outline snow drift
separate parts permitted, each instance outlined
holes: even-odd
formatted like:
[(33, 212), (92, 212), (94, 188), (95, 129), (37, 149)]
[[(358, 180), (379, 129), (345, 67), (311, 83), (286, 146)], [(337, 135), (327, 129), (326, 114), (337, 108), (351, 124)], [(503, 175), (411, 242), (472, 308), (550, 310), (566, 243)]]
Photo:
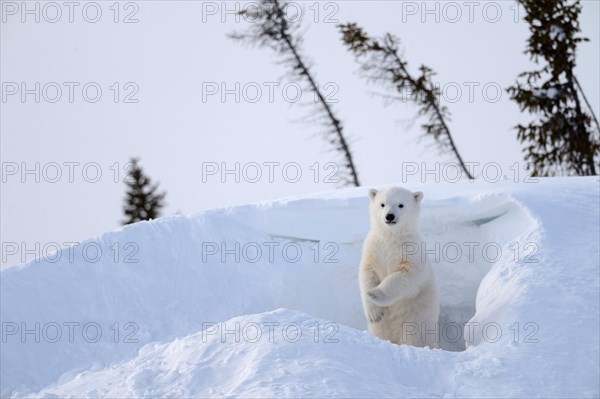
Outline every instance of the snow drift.
[(371, 336), (366, 330), (356, 278), (362, 242), (369, 227), (366, 188), (347, 189), (305, 197), (203, 212), (199, 215), (170, 217), (132, 225), (61, 251), (45, 259), (1, 270), (1, 319), (2, 323), (1, 396), (119, 397), (138, 396), (358, 396), (362, 397), (435, 396), (598, 396), (599, 316), (599, 179), (595, 178), (544, 179), (529, 184), (504, 181), (498, 183), (468, 182), (410, 187), (425, 192), (420, 226), (437, 277), (441, 302), (439, 349), (415, 348), (391, 344)]

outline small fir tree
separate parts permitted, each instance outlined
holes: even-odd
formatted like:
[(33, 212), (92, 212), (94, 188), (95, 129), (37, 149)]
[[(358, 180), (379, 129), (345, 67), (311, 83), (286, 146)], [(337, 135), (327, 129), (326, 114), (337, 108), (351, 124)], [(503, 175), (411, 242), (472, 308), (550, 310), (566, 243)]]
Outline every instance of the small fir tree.
[(126, 219), (121, 223), (125, 225), (141, 221), (155, 219), (160, 216), (160, 211), (164, 204), (165, 192), (158, 193), (158, 184), (152, 184), (150, 178), (145, 175), (139, 165), (139, 159), (132, 158), (130, 162), (132, 166), (132, 171), (125, 180), (127, 187), (124, 210)]

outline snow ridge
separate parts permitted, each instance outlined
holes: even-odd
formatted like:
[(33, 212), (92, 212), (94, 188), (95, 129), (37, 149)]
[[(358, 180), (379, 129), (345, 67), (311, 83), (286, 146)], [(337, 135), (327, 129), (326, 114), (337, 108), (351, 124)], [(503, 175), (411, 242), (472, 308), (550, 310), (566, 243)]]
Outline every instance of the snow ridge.
[[(440, 337), (440, 349), (412, 348), (379, 340), (367, 332), (358, 292), (357, 272), (362, 240), (368, 229), (366, 188), (349, 189), (302, 198), (223, 209), (135, 224), (80, 244), (101, 249), (102, 256), (94, 263), (80, 251), (63, 250), (60, 261), (43, 260), (1, 270), (2, 367), (0, 393), (4, 396), (112, 397), (183, 396), (320, 396), (356, 397), (441, 396), (598, 396), (599, 233), (598, 178), (541, 179), (536, 185), (504, 181), (497, 184), (470, 183), (429, 185), (415, 188), (426, 192), (421, 227), (428, 248), (439, 257), (434, 267), (440, 288), (442, 311), (439, 325), (448, 327)], [(93, 342), (99, 327), (103, 334)], [(456, 261), (456, 249), (463, 251)]]

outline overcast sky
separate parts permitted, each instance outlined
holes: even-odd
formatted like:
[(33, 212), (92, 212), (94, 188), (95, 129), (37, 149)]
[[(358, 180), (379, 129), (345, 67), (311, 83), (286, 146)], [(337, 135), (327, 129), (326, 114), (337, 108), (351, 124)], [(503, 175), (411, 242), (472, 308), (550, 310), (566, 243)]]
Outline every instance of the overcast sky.
[[(340, 186), (328, 178), (341, 160), (326, 141), (319, 125), (302, 122), (315, 110), (313, 95), (288, 78), (271, 50), (245, 46), (226, 37), (229, 32), (245, 30), (250, 24), (231, 12), (244, 7), (245, 2), (155, 1), (121, 2), (3, 2), (0, 40), (2, 95), (0, 122), (2, 170), (1, 215), (2, 266), (20, 263), (58, 244), (80, 241), (120, 227), (125, 189), (124, 178), (129, 157), (140, 157), (142, 167), (167, 193), (164, 216), (335, 189)], [(494, 182), (498, 171), (514, 179), (514, 163), (524, 161), (513, 125), (529, 120), (503, 90), (523, 71), (536, 68), (523, 53), (529, 31), (515, 2), (309, 1), (294, 4), (293, 10), (302, 10), (305, 35), (303, 53), (310, 57), (318, 83), (329, 97), (349, 137), (362, 186), (405, 183), (413, 188), (429, 169), (429, 180), (455, 177), (452, 155), (439, 153), (432, 140), (422, 135), (413, 105), (398, 103), (386, 107), (377, 93), (386, 93), (360, 77), (357, 64), (341, 43), (336, 23), (355, 21), (374, 36), (389, 32), (401, 37), (403, 52), (413, 73), (421, 63), (433, 68), (452, 118), (450, 128), (463, 158), (470, 163), (476, 175)], [(595, 111), (599, 115), (599, 32), (600, 10), (598, 1), (582, 1), (581, 31), (592, 40), (579, 46), (577, 74)]]

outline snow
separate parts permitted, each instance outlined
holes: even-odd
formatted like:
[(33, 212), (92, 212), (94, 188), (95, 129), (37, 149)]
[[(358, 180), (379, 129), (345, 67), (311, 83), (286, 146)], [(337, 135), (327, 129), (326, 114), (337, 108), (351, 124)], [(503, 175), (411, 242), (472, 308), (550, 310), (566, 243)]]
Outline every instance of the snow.
[[(599, 178), (547, 178), (529, 184), (505, 179), (493, 184), (482, 181), (414, 185), (411, 189), (425, 192), (420, 226), (433, 262), (441, 298), (440, 349), (418, 348), (391, 344), (368, 334), (358, 293), (357, 272), (362, 240), (369, 228), (367, 188), (352, 188), (303, 197), (171, 217), (135, 224), (62, 250), (59, 260), (46, 259), (0, 270), (2, 338), (0, 386), (2, 396), (55, 397), (163, 397), (167, 396), (334, 397), (599, 397), (599, 221)], [(102, 250), (98, 260), (92, 263), (97, 249)]]

